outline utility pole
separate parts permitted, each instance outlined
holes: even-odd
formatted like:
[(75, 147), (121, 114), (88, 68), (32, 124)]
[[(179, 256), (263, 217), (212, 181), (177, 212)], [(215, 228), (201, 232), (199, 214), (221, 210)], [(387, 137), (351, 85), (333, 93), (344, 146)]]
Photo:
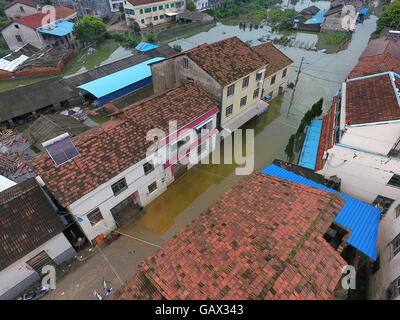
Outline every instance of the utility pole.
[(298, 82), (299, 76), (301, 71), (302, 63), (303, 65), (304, 55), (301, 60), (301, 61), (297, 75), (295, 81), (292, 94), (289, 107), (288, 110), (287, 116), (288, 115), (294, 99), (295, 90)]

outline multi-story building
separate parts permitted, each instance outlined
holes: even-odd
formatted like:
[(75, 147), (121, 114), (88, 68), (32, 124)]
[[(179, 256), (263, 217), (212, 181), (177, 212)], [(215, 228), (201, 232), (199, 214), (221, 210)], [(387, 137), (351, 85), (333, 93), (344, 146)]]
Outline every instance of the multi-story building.
[[(283, 71), (293, 62), (269, 44), (260, 46), (256, 49), (250, 47), (236, 37), (209, 44), (205, 44), (151, 65), (152, 69), (154, 91), (158, 92), (194, 79), (207, 92), (220, 101), (220, 107), (221, 111), (219, 125), (224, 128), (231, 131), (236, 129), (258, 114), (266, 110), (268, 105), (263, 99), (267, 92), (279, 93), (283, 90), (276, 89), (276, 85), (284, 87), (287, 80), (287, 72)], [(277, 63), (277, 57), (284, 59), (284, 63)], [(272, 66), (271, 59), (278, 66), (279, 70)], [(275, 81), (271, 80), (275, 76)]]
[(121, 0), (109, 0), (109, 4), (111, 9), (111, 12), (119, 12), (122, 5), (123, 8), (123, 2), (125, 1)]
[(56, 13), (53, 21), (49, 18), (46, 13), (39, 12), (34, 14), (16, 19), (0, 31), (11, 50), (16, 50), (22, 47), (28, 43), (37, 48), (42, 49), (48, 46), (72, 47), (74, 49), (76, 45), (72, 34), (73, 28), (73, 22), (76, 18), (77, 14), (73, 9), (61, 6), (55, 8)]
[(12, 20), (37, 13), (39, 7), (37, 3), (31, 0), (16, 0), (11, 2), (3, 8), (5, 14), (9, 20)]
[(126, 21), (129, 26), (136, 22), (138, 23), (141, 29), (142, 29), (176, 20), (177, 13), (182, 13), (186, 8), (186, 0), (177, 1), (163, 0), (164, 1), (156, 0), (124, 0), (124, 6)]
[[(116, 118), (72, 138), (63, 135), (44, 144), (49, 152), (42, 152), (33, 159), (33, 166), (40, 179), (59, 204), (71, 213), (90, 242), (97, 237), (111, 232), (124, 217), (124, 209), (131, 207), (134, 212), (140, 212), (140, 208), (145, 206), (165, 191), (170, 183), (215, 148), (217, 135), (216, 120), (218, 110), (218, 102), (212, 99), (207, 93), (194, 83), (190, 83), (150, 97), (126, 108), (119, 114), (114, 115)], [(59, 142), (59, 146), (69, 145), (72, 156), (65, 160), (53, 154), (51, 147)], [(149, 138), (148, 134), (155, 128), (159, 134), (157, 140)], [(178, 121), (174, 124), (170, 125), (169, 121)], [(185, 162), (186, 158), (196, 161)], [(152, 147), (160, 147), (155, 149), (148, 149)], [(203, 129), (209, 129), (206, 133)]]
[(53, 5), (59, 5), (71, 7), (76, 11), (79, 16), (91, 15), (102, 18), (105, 17), (110, 17), (113, 12), (119, 11), (120, 6), (123, 0), (64, 0), (52, 0)]

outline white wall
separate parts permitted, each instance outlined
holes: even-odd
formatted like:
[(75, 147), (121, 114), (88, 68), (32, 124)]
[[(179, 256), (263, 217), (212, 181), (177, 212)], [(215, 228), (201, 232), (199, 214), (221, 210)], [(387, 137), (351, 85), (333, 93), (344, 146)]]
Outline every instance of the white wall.
[(341, 191), (360, 200), (372, 203), (378, 194), (393, 199), (400, 199), (400, 189), (386, 184), (395, 173), (400, 175), (400, 161), (388, 158), (335, 145), (333, 148), (328, 150), (328, 157), (323, 169), (317, 173), (323, 174), (327, 178), (335, 175), (341, 178)]
[(14, 297), (12, 292), (10, 297), (4, 297), (3, 295), (7, 293), (10, 289), (11, 290), (25, 279), (31, 277), (33, 280), (38, 279), (36, 272), (32, 270), (28, 270), (26, 262), (44, 250), (53, 260), (62, 254), (66, 251), (72, 249), (71, 245), (66, 238), (62, 232), (25, 256), (6, 268), (0, 271), (0, 299), (4, 298), (9, 299)]
[(196, 6), (197, 10), (206, 10), (208, 8), (209, 4), (209, 0), (195, 0), (193, 1)]
[(348, 126), (345, 133), (342, 136), (340, 143), (346, 145), (380, 154), (387, 155), (393, 147), (397, 141), (400, 136), (400, 123), (392, 123), (390, 124), (385, 124), (362, 126), (356, 127)]
[[(369, 278), (368, 299), (385, 299), (386, 291), (391, 283), (393, 281), (400, 276), (400, 253), (392, 257), (392, 249), (391, 242), (400, 232), (400, 217), (396, 218), (395, 208), (400, 204), (400, 200), (396, 200), (392, 205), (388, 211), (382, 219), (380, 223), (377, 241), (377, 252), (380, 257), (379, 270)], [(400, 300), (400, 295), (394, 299)]]
[[(42, 40), (37, 31), (22, 24), (18, 24), (14, 22), (1, 31), (5, 40), (7, 44), (11, 50), (15, 50), (20, 48), (28, 43), (39, 49), (46, 47)], [(16, 36), (17, 35), (21, 36), (23, 42), (17, 41)], [(19, 26), (19, 29), (15, 28), (15, 25)]]
[[(37, 13), (37, 9), (30, 6), (24, 5), (26, 4), (17, 3), (17, 4), (10, 7), (5, 10), (4, 11), (5, 15), (7, 16), (9, 20), (13, 20), (18, 18), (23, 17)], [(20, 7), (23, 7), (23, 11), (21, 11)]]

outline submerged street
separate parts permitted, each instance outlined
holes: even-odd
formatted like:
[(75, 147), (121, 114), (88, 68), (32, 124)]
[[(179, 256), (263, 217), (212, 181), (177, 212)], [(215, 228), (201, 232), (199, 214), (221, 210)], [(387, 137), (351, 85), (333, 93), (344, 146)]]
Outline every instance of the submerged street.
[[(116, 290), (136, 273), (139, 262), (156, 251), (164, 243), (179, 231), (243, 177), (235, 175), (235, 164), (198, 164), (177, 181), (168, 187), (167, 191), (146, 206), (144, 215), (137, 221), (129, 223), (117, 230), (123, 234), (118, 240), (113, 242), (63, 278), (57, 284), (57, 289), (48, 294), (44, 299), (97, 299), (92, 293), (94, 289), (101, 290), (103, 278)], [(324, 112), (329, 109), (333, 96), (339, 89), (346, 76), (356, 64), (360, 55), (368, 43), (370, 35), (376, 28), (376, 17), (372, 16), (363, 23), (359, 24), (347, 49), (335, 54), (327, 54), (295, 48), (277, 46), (279, 49), (294, 61), (289, 76), (289, 83), (294, 82), (302, 59), (304, 58), (292, 105), (289, 107), (293, 90), (287, 89), (283, 95), (272, 100), (268, 111), (246, 123), (241, 129), (255, 129), (254, 170), (259, 171), (276, 159), (286, 159), (284, 149), (291, 134), (295, 132), (303, 115), (319, 98), (324, 97)], [(235, 27), (223, 26), (223, 32), (218, 25), (208, 31), (177, 42), (182, 45), (184, 51), (204, 42), (214, 42), (235, 35)]]

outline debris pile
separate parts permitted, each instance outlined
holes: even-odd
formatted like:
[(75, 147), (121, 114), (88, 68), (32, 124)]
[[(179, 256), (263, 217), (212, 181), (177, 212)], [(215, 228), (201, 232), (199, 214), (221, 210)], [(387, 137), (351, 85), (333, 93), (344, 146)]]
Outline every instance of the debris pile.
[(21, 133), (16, 133), (10, 129), (0, 129), (0, 174), (18, 183), (36, 175), (35, 174), (28, 164), (29, 157), (35, 153), (30, 149), (30, 145), (23, 137)]

